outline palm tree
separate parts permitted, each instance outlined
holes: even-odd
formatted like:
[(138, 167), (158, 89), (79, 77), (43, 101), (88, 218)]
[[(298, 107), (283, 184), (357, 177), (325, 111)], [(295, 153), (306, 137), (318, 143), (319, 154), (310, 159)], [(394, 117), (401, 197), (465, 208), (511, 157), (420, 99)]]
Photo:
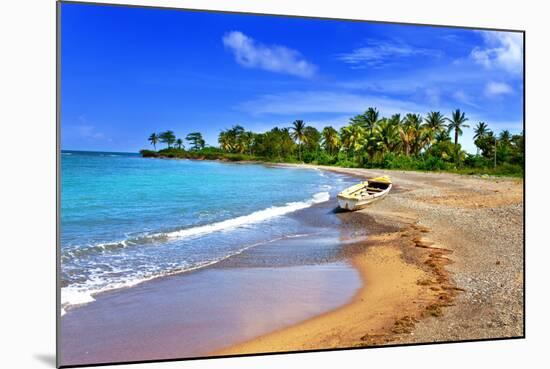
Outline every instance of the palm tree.
[(447, 130), (443, 130), (445, 131), (441, 131), (436, 134), (435, 139), (437, 143), (442, 142), (446, 142), (451, 141), (451, 139)]
[(233, 147), (234, 151), (238, 153), (242, 153), (246, 150), (246, 146), (243, 137), (243, 135), (245, 131), (243, 127), (239, 125), (235, 125), (229, 130), (232, 138), (233, 138), (234, 142), (233, 143)]
[(365, 113), (365, 121), (366, 125), (364, 128), (368, 129), (371, 135), (375, 127), (379, 120), (379, 113), (377, 109), (372, 107), (369, 107), (367, 111)]
[(390, 120), (392, 124), (397, 126), (398, 127), (402, 124), (403, 120), (401, 119), (401, 115), (399, 114), (394, 114), (390, 117), (389, 122)]
[(230, 152), (232, 151), (232, 142), (230, 135), (228, 131), (221, 131), (218, 138), (218, 142), (220, 145), (220, 147), (223, 151)]
[(332, 126), (328, 126), (323, 129), (322, 136), (323, 146), (328, 153), (332, 155), (337, 151), (340, 145), (340, 139), (336, 130)]
[(292, 130), (291, 137), (298, 143), (299, 159), (301, 162), (301, 147), (302, 143), (306, 140), (305, 130), (306, 126), (304, 122), (301, 120), (295, 120), (292, 127), (290, 127), (290, 130)]
[(192, 150), (196, 151), (201, 149), (205, 147), (205, 142), (200, 132), (192, 132), (187, 135), (185, 139), (190, 142), (192, 146)]
[(446, 129), (446, 125), (445, 124), (446, 118), (438, 111), (436, 112), (432, 111), (427, 114), (427, 115), (425, 119), (425, 126), (429, 129), (434, 132), (434, 134)]
[(314, 151), (316, 156), (317, 156), (319, 151), (320, 143), (322, 137), (320, 132), (314, 127), (311, 126), (307, 126), (304, 130), (305, 138), (304, 142), (304, 146), (310, 153)]
[(474, 129), (474, 134), (473, 138), (477, 148), (477, 154), (475, 155), (479, 155), (480, 147), (478, 146), (479, 140), (484, 138), (491, 131), (488, 129), (488, 125), (484, 122), (478, 122), (475, 128)]
[(451, 119), (446, 118), (449, 123), (447, 126), (449, 132), (454, 130), (454, 143), (456, 147), (458, 144), (458, 137), (463, 134), (462, 128), (469, 128), (469, 126), (464, 123), (469, 120), (466, 118), (465, 113), (460, 111), (460, 109), (456, 109), (452, 114)]
[(388, 119), (382, 119), (379, 123), (375, 130), (375, 137), (377, 142), (377, 146), (382, 150), (382, 154), (384, 154), (398, 150), (402, 142), (401, 141), (399, 131), (399, 126), (400, 118), (397, 114), (397, 117), (393, 116), (392, 118)]
[(156, 149), (156, 145), (159, 141), (159, 137), (156, 133), (152, 133), (149, 137), (148, 139), (154, 147), (155, 151)]
[(474, 134), (473, 139), (482, 138), (489, 132), (488, 125), (484, 122), (478, 122), (475, 128), (474, 129)]
[(352, 152), (355, 157), (357, 155), (355, 154), (363, 148), (366, 135), (365, 129), (361, 125), (357, 124), (353, 124), (346, 126), (341, 129), (341, 136), (342, 144), (346, 149), (347, 153)]
[(427, 114), (424, 122), (424, 126), (426, 130), (426, 133), (428, 137), (430, 147), (434, 143), (436, 135), (440, 132), (446, 129), (445, 121), (445, 117), (438, 111), (436, 112), (432, 111)]
[(292, 137), (291, 136), (290, 129), (286, 127), (283, 128), (278, 131), (278, 136), (280, 137), (281, 141), (281, 145), (280, 149), (282, 157), (286, 157), (290, 155), (294, 149), (295, 143)]
[(168, 131), (162, 132), (159, 136), (159, 140), (162, 142), (167, 144), (167, 145), (169, 149), (174, 142), (175, 142), (176, 138), (173, 131), (169, 130)]
[(422, 117), (418, 114), (414, 114), (408, 113), (405, 117), (402, 125), (399, 131), (400, 136), (403, 143), (403, 147), (406, 155), (408, 156), (412, 153), (416, 155), (419, 153), (423, 146), (425, 136), (423, 136), (424, 132), (422, 128)]
[(510, 144), (511, 140), (512, 137), (510, 132), (508, 130), (504, 130), (500, 133), (499, 138), (499, 140), (501, 143), (506, 145)]
[(245, 149), (247, 150), (249, 155), (252, 155), (252, 148), (254, 141), (254, 133), (250, 131), (246, 131), (242, 133), (241, 137), (241, 141)]
[(175, 143), (175, 145), (178, 149), (182, 149), (183, 146), (184, 148), (183, 141), (181, 138), (178, 138)]
[(379, 120), (379, 112), (376, 108), (370, 107), (363, 114), (359, 114), (355, 116), (350, 119), (350, 124), (359, 125), (370, 132), (371, 134)]
[(496, 146), (497, 142), (496, 143), (497, 139), (493, 131), (489, 130), (484, 136), (478, 137), (475, 141), (476, 146), (480, 149), (481, 155), (487, 158), (493, 158), (494, 156)]

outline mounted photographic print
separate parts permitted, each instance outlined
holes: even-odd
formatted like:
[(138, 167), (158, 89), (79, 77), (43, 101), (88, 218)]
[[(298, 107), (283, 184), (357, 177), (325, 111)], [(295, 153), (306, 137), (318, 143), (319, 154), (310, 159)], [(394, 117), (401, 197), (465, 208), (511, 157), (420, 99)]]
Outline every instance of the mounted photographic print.
[(524, 337), (524, 32), (517, 31), (118, 5), (59, 2), (58, 9), (58, 363), (59, 367), (374, 347)]

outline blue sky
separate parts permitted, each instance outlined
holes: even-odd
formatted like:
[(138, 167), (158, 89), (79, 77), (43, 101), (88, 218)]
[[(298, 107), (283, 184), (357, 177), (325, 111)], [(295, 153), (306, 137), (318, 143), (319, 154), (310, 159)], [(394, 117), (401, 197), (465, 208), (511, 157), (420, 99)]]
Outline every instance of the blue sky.
[[(180, 138), (193, 131), (201, 131), (209, 145), (216, 145), (219, 131), (237, 123), (252, 131), (263, 132), (275, 126), (284, 127), (299, 118), (320, 129), (328, 124), (338, 128), (348, 123), (350, 117), (372, 106), (378, 108), (383, 115), (412, 112), (424, 115), (431, 110), (438, 110), (448, 116), (456, 107), (465, 111), (471, 127), (483, 120), (497, 133), (506, 128), (516, 134), (523, 129), (523, 36), (517, 33), (344, 21), (198, 12), (158, 9), (103, 6), (64, 3), (61, 12), (61, 149), (134, 152), (150, 146), (146, 139), (151, 133), (171, 129)], [(470, 127), (459, 140), (467, 151), (475, 152)]]

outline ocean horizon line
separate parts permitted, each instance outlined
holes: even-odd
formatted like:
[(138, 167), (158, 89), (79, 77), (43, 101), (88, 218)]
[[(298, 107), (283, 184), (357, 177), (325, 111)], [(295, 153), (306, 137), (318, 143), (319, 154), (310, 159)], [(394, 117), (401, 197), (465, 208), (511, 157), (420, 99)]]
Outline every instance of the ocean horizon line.
[(126, 154), (139, 155), (139, 151), (135, 152), (120, 151), (116, 151), (96, 150), (83, 150), (65, 149), (61, 149), (60, 152), (63, 153), (97, 153), (102, 154), (100, 153), (117, 154)]

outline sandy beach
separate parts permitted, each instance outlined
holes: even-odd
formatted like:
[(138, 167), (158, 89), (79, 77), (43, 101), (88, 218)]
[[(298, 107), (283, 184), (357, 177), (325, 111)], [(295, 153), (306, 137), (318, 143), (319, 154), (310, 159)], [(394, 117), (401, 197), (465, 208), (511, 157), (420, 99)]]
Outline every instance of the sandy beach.
[(518, 337), (524, 336), (523, 297), (523, 181), (517, 179), (464, 176), (444, 173), (430, 173), (317, 167), (322, 169), (365, 178), (386, 174), (391, 176), (395, 184), (391, 196), (359, 212), (343, 214), (343, 226), (362, 220), (370, 227), (366, 241), (354, 234), (349, 235), (350, 239), (360, 240), (344, 247), (343, 251), (360, 273), (363, 285), (349, 303), (337, 309), (283, 329), (213, 352), (212, 355), (222, 355), (339, 348), (411, 343)]
[(389, 196), (359, 212), (338, 211), (334, 194), (329, 200), (288, 214), (285, 219), (299, 229), (298, 234), (271, 240), (205, 268), (144, 282), (134, 287), (118, 289), (96, 296), (96, 301), (70, 310), (62, 318), (62, 361), (64, 365), (158, 359), (182, 358), (374, 346), (523, 336), (523, 182), (517, 179), (485, 178), (448, 174), (316, 167), (336, 174), (325, 173), (330, 180), (347, 186), (359, 179), (388, 174), (395, 184)]

